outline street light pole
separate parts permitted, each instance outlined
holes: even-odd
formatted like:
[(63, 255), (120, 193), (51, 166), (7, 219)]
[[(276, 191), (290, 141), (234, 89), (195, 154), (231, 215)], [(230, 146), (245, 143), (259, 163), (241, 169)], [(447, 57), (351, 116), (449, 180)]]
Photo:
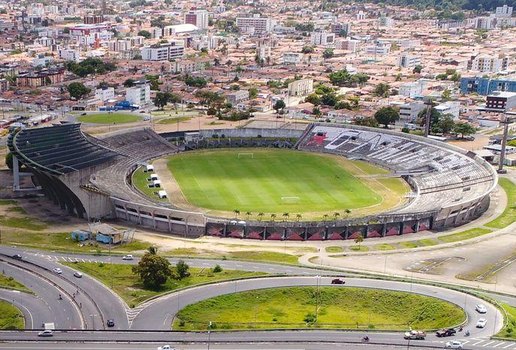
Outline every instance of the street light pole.
[(505, 154), (507, 142), (508, 133), (508, 129), (510, 121), (508, 116), (504, 110), (503, 120), (502, 122), (504, 125), (503, 135), (501, 143), (501, 150), (498, 169), (497, 172), (503, 175), (506, 171), (503, 169), (505, 160)]
[(317, 292), (316, 299), (316, 304), (315, 317), (315, 321), (316, 323), (318, 319), (318, 315), (319, 299), (319, 293), (320, 277), (322, 276), (318, 275), (316, 277), (317, 281), (316, 286), (317, 284), (317, 289), (316, 294)]
[(211, 349), (210, 348), (211, 336), (211, 331), (212, 323), (210, 320), (208, 327), (208, 339), (207, 350)]

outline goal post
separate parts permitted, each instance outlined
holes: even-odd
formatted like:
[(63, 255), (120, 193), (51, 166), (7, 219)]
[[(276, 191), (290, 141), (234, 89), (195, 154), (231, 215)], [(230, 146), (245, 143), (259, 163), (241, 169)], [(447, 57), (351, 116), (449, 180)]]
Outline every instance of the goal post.
[(299, 202), (300, 200), (301, 199), (297, 196), (284, 196), (282, 197), (281, 198), (281, 202), (287, 204), (294, 204)]
[(243, 158), (249, 158), (254, 159), (254, 153), (252, 152), (240, 152), (242, 153), (238, 153), (238, 159)]

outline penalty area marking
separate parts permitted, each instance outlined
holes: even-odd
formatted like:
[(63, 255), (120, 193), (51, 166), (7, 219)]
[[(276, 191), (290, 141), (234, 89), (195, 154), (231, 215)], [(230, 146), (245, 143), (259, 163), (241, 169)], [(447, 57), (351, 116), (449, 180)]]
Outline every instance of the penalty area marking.
[(254, 153), (252, 152), (244, 152), (242, 153), (238, 153), (238, 157), (239, 159), (242, 158), (249, 158), (254, 159)]
[(286, 204), (290, 204), (297, 203), (300, 201), (300, 198), (296, 196), (283, 196), (285, 197), (281, 197), (281, 201)]

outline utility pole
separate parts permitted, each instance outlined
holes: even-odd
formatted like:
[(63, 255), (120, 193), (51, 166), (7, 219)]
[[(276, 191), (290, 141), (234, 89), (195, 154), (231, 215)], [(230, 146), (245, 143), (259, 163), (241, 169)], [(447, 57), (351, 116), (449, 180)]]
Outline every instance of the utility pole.
[(505, 110), (502, 118), (503, 118), (501, 122), (504, 126), (503, 135), (501, 142), (501, 151), (499, 160), (499, 164), (497, 172), (500, 174), (505, 174), (506, 170), (502, 167), (504, 167), (505, 157), (506, 148), (508, 135), (508, 130), (510, 122), (510, 120)]
[(427, 99), (425, 102), (425, 104), (427, 107), (425, 117), (425, 123), (424, 136), (427, 137), (430, 133), (431, 115), (433, 104), (433, 103), (431, 99)]

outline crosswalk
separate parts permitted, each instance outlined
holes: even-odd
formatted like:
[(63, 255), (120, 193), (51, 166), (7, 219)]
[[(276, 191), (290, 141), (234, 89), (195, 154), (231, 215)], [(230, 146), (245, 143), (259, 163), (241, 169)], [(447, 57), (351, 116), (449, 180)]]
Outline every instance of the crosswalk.
[[(484, 338), (466, 338), (468, 339), (462, 338), (464, 339), (451, 339), (453, 340), (457, 340), (461, 341), (464, 345), (464, 349), (475, 348), (498, 349), (516, 350), (516, 342), (505, 341), (495, 340)], [(447, 341), (435, 341), (444, 345)]]
[(36, 253), (35, 256), (41, 257), (53, 262), (61, 262), (59, 261), (68, 262), (78, 262), (99, 263), (100, 261), (93, 258), (78, 258), (65, 256), (51, 255)]

